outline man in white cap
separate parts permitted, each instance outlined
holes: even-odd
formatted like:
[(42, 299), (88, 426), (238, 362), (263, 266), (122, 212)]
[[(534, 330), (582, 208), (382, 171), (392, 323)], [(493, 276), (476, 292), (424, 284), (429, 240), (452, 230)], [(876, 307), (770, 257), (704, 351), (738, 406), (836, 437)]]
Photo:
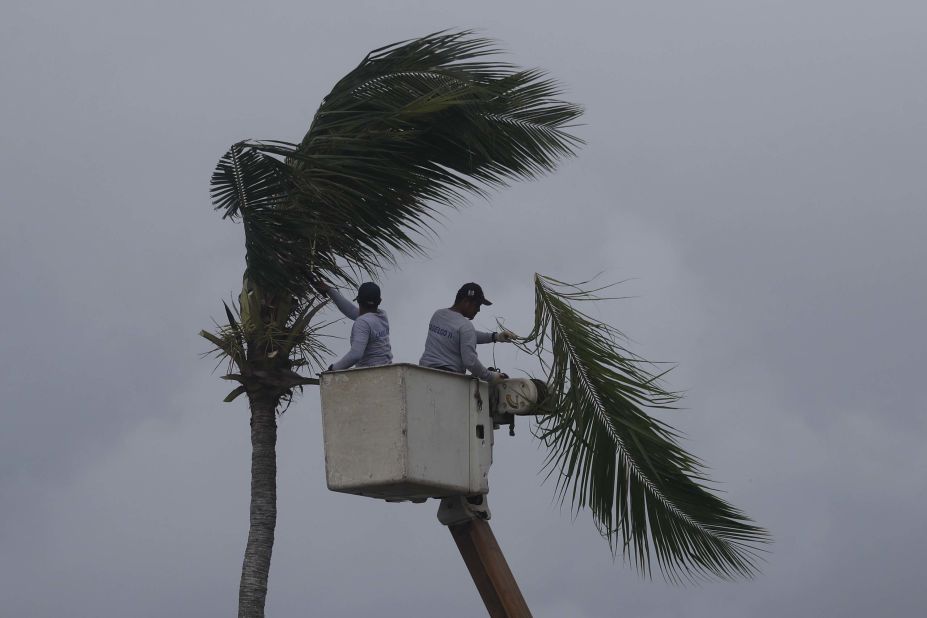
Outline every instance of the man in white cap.
[(509, 377), (503, 373), (488, 370), (480, 363), (475, 345), (494, 342), (511, 342), (516, 336), (509, 331), (491, 332), (477, 331), (471, 322), (483, 306), (493, 304), (486, 299), (480, 286), (475, 283), (467, 283), (461, 287), (456, 296), (454, 304), (449, 308), (437, 310), (431, 319), (423, 353), (418, 365), (460, 373), (465, 373), (468, 369), (472, 375), (482, 380), (491, 381)]
[(314, 279), (312, 283), (316, 290), (328, 296), (345, 316), (354, 321), (350, 337), (351, 348), (342, 358), (329, 366), (328, 370), (336, 370), (347, 369), (353, 366), (364, 367), (388, 364), (392, 361), (388, 318), (385, 312), (378, 307), (381, 302), (381, 294), (379, 286), (371, 282), (365, 282), (357, 289), (356, 306), (346, 299), (338, 290), (319, 279)]

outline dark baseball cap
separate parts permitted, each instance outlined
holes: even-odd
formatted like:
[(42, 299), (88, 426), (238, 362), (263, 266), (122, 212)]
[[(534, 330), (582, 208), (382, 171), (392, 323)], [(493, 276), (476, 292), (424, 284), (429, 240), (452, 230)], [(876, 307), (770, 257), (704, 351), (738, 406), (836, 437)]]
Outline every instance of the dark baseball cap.
[(364, 282), (358, 289), (357, 295), (355, 299), (358, 303), (369, 305), (378, 305), (381, 301), (381, 292), (379, 286), (371, 282)]
[(478, 301), (482, 305), (493, 305), (490, 301), (485, 298), (483, 291), (480, 285), (471, 282), (463, 285), (457, 293), (456, 299), (470, 299)]

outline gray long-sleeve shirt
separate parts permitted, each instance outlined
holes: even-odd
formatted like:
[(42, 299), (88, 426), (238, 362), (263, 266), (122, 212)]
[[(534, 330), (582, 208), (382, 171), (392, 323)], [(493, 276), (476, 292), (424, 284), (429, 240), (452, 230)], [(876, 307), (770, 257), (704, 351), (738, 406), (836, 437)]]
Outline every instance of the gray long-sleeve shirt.
[(491, 342), (493, 333), (476, 330), (471, 321), (459, 313), (450, 309), (438, 309), (431, 318), (425, 344), (425, 350), (419, 362), (421, 366), (446, 369), (463, 374), (467, 370), (480, 379), (488, 380), (492, 375), (479, 361), (476, 351), (476, 345)]
[(354, 321), (350, 337), (351, 348), (342, 358), (333, 364), (333, 369), (337, 370), (349, 368), (353, 366), (363, 367), (389, 364), (392, 360), (391, 347), (389, 337), (389, 324), (387, 314), (381, 310), (360, 315), (358, 307), (346, 299), (337, 289), (329, 287), (328, 294), (343, 315)]

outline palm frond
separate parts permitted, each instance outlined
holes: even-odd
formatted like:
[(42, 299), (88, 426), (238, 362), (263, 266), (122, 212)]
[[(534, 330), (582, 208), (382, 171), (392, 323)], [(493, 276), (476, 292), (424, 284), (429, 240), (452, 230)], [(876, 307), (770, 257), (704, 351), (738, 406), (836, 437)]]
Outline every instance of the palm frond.
[(335, 85), (321, 105), (301, 143), (247, 141), (236, 144), (221, 159), (212, 178), (212, 200), (225, 217), (240, 218), (245, 225), (248, 277), (265, 290), (281, 290), (299, 297), (308, 292), (308, 275), (312, 270), (350, 282), (358, 272), (374, 273), (393, 263), (399, 255), (422, 253), (422, 238), (429, 236), (440, 206), (459, 207), (467, 194), (485, 195), (487, 189), (552, 171), (560, 159), (571, 155), (581, 141), (567, 131), (582, 112), (581, 106), (561, 101), (559, 87), (539, 70), (522, 70), (494, 58), (499, 53), (492, 42), (468, 31), (437, 33), (375, 50)]
[(706, 480), (702, 464), (679, 446), (675, 430), (647, 414), (647, 409), (670, 409), (680, 396), (661, 387), (662, 372), (652, 372), (653, 365), (625, 349), (622, 342), (626, 340), (620, 332), (576, 309), (571, 303), (601, 299), (594, 292), (584, 289), (585, 284), (572, 285), (539, 275), (535, 276), (536, 309), (535, 330), (526, 338), (534, 343), (524, 348), (542, 357), (556, 414), (541, 418), (536, 433), (550, 450), (545, 467), (556, 477), (559, 496), (576, 510), (589, 508), (598, 527), (616, 552), (619, 546), (625, 555), (640, 571), (650, 574), (653, 557), (669, 580), (694, 579), (708, 575), (724, 578), (754, 575), (761, 546), (770, 538), (745, 515), (701, 485)]
[(307, 263), (311, 243), (300, 230), (304, 227), (301, 219), (286, 206), (293, 186), (290, 172), (283, 161), (262, 151), (256, 144), (245, 141), (234, 144), (219, 161), (211, 179), (211, 196), (215, 209), (223, 211), (223, 217), (243, 221), (246, 250), (246, 276), (263, 288), (281, 291), (301, 297), (308, 288), (309, 269)]
[[(302, 302), (292, 298), (279, 301), (279, 306), (269, 306), (266, 299), (248, 281), (238, 303), (224, 304), (228, 324), (218, 325), (215, 332), (201, 331), (199, 335), (208, 340), (214, 347), (205, 354), (215, 356), (220, 363), (227, 363), (228, 371), (225, 377), (241, 377), (232, 371), (237, 370), (245, 374), (274, 369), (288, 370), (294, 367), (306, 367), (319, 370), (325, 367), (332, 353), (323, 340), (328, 336), (323, 332), (330, 322), (312, 323), (313, 319), (328, 301), (317, 297), (309, 297)], [(259, 319), (252, 319), (255, 313), (260, 314)]]
[(373, 51), (325, 97), (309, 129), (295, 151), (281, 152), (293, 169), (296, 186), (294, 202), (320, 234), (314, 247), (320, 261), (335, 263), (337, 257), (362, 270), (374, 270), (395, 260), (397, 255), (421, 253), (421, 236), (430, 234), (437, 206), (459, 206), (466, 194), (483, 194), (489, 187), (505, 185), (510, 180), (531, 178), (553, 169), (561, 158), (571, 155), (580, 141), (567, 132), (568, 125), (581, 114), (581, 107), (558, 100), (559, 88), (538, 70), (522, 71), (502, 62), (487, 60), (497, 53), (491, 41), (473, 37), (471, 32), (439, 33)]
[(286, 171), (281, 162), (251, 147), (248, 142), (240, 142), (233, 145), (220, 160), (212, 176), (210, 193), (215, 209), (224, 211), (223, 218), (236, 218), (251, 210), (272, 209), (284, 200), (289, 190)]

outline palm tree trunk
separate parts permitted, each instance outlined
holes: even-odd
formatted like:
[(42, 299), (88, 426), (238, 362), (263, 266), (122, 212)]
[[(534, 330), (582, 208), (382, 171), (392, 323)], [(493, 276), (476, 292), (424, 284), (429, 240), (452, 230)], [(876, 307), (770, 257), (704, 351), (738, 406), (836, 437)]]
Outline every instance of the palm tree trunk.
[(239, 618), (263, 618), (276, 520), (276, 411), (278, 397), (259, 392), (249, 395), (251, 410), (251, 431), (252, 453), (251, 482), (250, 527), (243, 563), (239, 594)]

